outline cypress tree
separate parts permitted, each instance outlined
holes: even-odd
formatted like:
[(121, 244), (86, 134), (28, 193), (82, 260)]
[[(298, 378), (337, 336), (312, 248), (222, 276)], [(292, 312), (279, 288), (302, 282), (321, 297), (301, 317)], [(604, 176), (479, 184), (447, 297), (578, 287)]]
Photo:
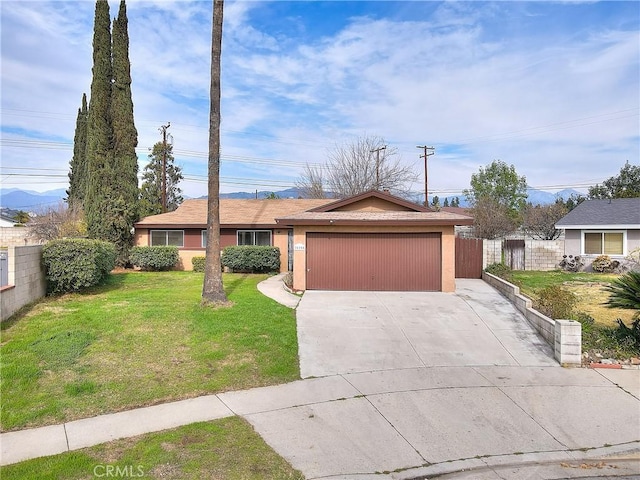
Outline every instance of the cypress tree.
[(133, 238), (131, 231), (134, 222), (138, 219), (137, 201), (139, 196), (138, 181), (138, 161), (135, 150), (138, 143), (137, 132), (134, 121), (130, 71), (128, 23), (125, 0), (121, 0), (117, 18), (113, 21), (112, 42), (112, 52), (113, 80), (111, 84), (111, 116), (113, 132), (113, 170), (117, 177), (113, 179), (113, 199), (114, 212), (122, 224), (117, 243), (120, 256), (126, 260)]
[(97, 0), (95, 10), (93, 48), (93, 62), (91, 90), (88, 119), (86, 160), (88, 172), (87, 189), (84, 203), (88, 234), (90, 238), (114, 241), (113, 230), (107, 221), (108, 205), (110, 198), (110, 187), (112, 182), (113, 136), (110, 110), (111, 98), (112, 65), (111, 60), (111, 36), (109, 6), (106, 0)]
[(87, 128), (88, 112), (86, 94), (83, 94), (81, 107), (78, 110), (74, 140), (74, 154), (70, 162), (69, 185), (67, 192), (67, 202), (70, 208), (82, 207), (87, 187), (87, 167), (86, 160)]

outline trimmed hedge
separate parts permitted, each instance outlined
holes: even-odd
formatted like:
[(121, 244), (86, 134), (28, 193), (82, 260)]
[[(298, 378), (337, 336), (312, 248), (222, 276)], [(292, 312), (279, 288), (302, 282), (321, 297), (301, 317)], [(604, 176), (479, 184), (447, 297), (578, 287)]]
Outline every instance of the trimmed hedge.
[(115, 266), (116, 256), (115, 246), (111, 243), (103, 241), (86, 239), (62, 239), (48, 242), (43, 248), (42, 260), (45, 270), (48, 292), (53, 294), (77, 291), (97, 285), (103, 282)]
[(280, 268), (280, 251), (278, 247), (262, 246), (229, 246), (224, 248), (221, 259), (222, 265), (236, 272), (249, 272), (258, 273), (277, 272)]
[(192, 258), (192, 261), (193, 271), (198, 272), (204, 272), (205, 266), (205, 256), (196, 256)]
[(129, 256), (131, 264), (144, 270), (157, 271), (168, 270), (176, 266), (179, 259), (178, 247), (174, 246), (136, 246), (131, 249)]

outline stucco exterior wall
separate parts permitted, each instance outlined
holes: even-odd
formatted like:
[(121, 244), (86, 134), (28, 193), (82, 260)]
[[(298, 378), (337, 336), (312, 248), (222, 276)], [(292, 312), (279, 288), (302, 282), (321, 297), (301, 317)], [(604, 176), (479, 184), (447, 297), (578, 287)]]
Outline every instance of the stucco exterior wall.
[(301, 291), (306, 290), (306, 232), (356, 233), (441, 233), (442, 263), (442, 292), (455, 292), (455, 235), (453, 226), (423, 227), (381, 227), (369, 226), (365, 227), (343, 226), (295, 226), (294, 231), (294, 256), (293, 289)]
[(577, 255), (581, 255), (581, 230), (571, 230), (567, 229), (565, 232), (565, 239), (564, 254), (576, 256)]
[(8, 248), (8, 281), (9, 285), (0, 289), (0, 321), (4, 321), (24, 306), (37, 300), (46, 294), (46, 281), (44, 269), (42, 265), (42, 245), (34, 246), (13, 246)]

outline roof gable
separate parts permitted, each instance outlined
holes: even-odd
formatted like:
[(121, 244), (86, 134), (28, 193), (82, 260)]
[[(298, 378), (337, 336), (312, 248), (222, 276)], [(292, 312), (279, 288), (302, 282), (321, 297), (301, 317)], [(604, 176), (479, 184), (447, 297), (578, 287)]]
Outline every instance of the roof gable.
[(326, 212), (349, 211), (378, 212), (400, 211), (409, 212), (430, 212), (430, 209), (385, 192), (381, 192), (377, 190), (371, 190), (364, 193), (343, 199), (308, 210), (310, 212)]
[(556, 223), (557, 228), (572, 228), (577, 229), (598, 227), (619, 228), (636, 228), (640, 229), (640, 198), (622, 198), (618, 199), (588, 200), (581, 203)]

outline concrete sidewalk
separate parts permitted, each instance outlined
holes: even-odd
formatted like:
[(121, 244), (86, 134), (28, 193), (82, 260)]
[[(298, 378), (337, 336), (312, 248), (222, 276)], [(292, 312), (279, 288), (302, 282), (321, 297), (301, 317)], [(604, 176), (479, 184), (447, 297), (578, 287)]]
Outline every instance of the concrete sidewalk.
[[(640, 370), (609, 371), (547, 367), (498, 366), (494, 367), (430, 367), (340, 375), (297, 381), (289, 384), (214, 395), (71, 422), (66, 424), (1, 434), (2, 465), (77, 449), (116, 439), (234, 415), (245, 417), (267, 443), (308, 478), (376, 478), (403, 479), (488, 468), (483, 475), (497, 475), (495, 468), (544, 468), (609, 456), (640, 451)], [(640, 475), (640, 459), (614, 471)]]
[(259, 283), (257, 287), (260, 292), (264, 295), (271, 298), (281, 304), (291, 308), (296, 308), (300, 301), (301, 297), (293, 294), (286, 290), (284, 286), (283, 279), (286, 273), (282, 273), (270, 277)]

